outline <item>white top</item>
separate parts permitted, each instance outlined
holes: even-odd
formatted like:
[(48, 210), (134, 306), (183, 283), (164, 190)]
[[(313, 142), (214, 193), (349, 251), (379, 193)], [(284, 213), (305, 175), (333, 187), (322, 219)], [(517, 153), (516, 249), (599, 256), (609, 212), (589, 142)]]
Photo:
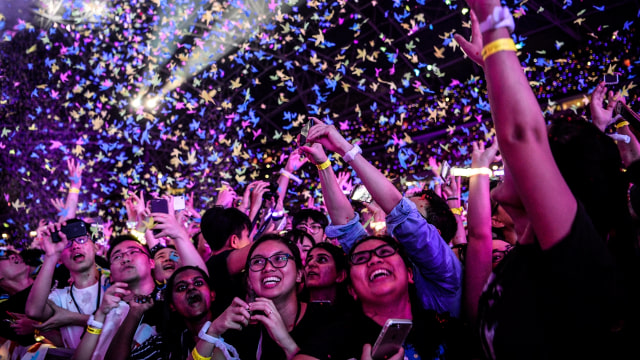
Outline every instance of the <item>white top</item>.
[[(82, 289), (68, 286), (62, 289), (52, 289), (48, 298), (56, 305), (69, 311), (81, 313), (87, 315), (93, 314), (96, 308), (98, 293), (100, 293), (100, 298), (98, 303), (102, 302), (102, 297), (107, 287), (108, 277), (103, 275), (101, 278), (102, 288), (100, 292), (98, 290), (98, 283)], [(79, 345), (85, 326), (77, 326), (65, 326), (60, 328), (61, 335), (66, 348), (75, 349)], [(70, 295), (73, 290), (73, 297)]]

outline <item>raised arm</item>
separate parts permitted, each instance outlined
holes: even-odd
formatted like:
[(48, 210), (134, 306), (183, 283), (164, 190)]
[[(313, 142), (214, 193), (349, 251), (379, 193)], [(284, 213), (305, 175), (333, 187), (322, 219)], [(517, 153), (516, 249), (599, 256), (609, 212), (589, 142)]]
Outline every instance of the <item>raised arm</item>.
[[(333, 225), (342, 225), (346, 224), (356, 216), (350, 202), (344, 194), (338, 182), (335, 174), (327, 156), (324, 151), (323, 147), (320, 143), (316, 143), (310, 146), (303, 146), (300, 148), (317, 168), (320, 179), (322, 192), (326, 208)], [(327, 126), (322, 124), (314, 126), (312, 130), (319, 126)], [(313, 133), (310, 130), (309, 134)]]
[(165, 236), (174, 239), (176, 249), (180, 257), (181, 266), (191, 265), (196, 266), (208, 273), (207, 267), (190, 238), (186, 229), (176, 218), (171, 207), (170, 210), (170, 214), (158, 213), (152, 213), (153, 221), (157, 223), (155, 228), (161, 231), (155, 237), (160, 238)]
[[(484, 286), (492, 270), (492, 243), (490, 185), (489, 174), (478, 172), (477, 176), (472, 174), (469, 181), (468, 219), (468, 230), (469, 234), (465, 260), (464, 287), (465, 292), (464, 305), (470, 320), (474, 323), (477, 316), (478, 302)], [(488, 169), (489, 165), (495, 160), (498, 149), (497, 141), (485, 150), (484, 144), (473, 142), (472, 169)]]
[[(520, 65), (509, 31), (505, 26), (497, 29), (490, 29), (482, 33), (482, 41), (485, 51), (483, 62), (492, 114), (504, 162), (509, 166), (513, 177), (513, 183), (501, 186), (513, 186), (519, 199), (498, 199), (502, 202), (521, 202), (527, 214), (542, 249), (549, 249), (568, 234), (576, 213), (577, 203), (554, 161), (548, 141), (546, 125), (540, 108)], [(470, 7), (480, 21), (487, 19), (495, 7), (501, 7), (499, 0), (467, 0)], [(478, 48), (463, 48), (467, 54), (477, 54)]]
[[(377, 169), (364, 158), (360, 152), (355, 152), (355, 155), (349, 163), (370, 193), (375, 200), (385, 213), (390, 213), (393, 208), (402, 200), (402, 195), (390, 181)], [(349, 143), (337, 130), (333, 125), (319, 124), (309, 130), (308, 141), (312, 143), (319, 143), (327, 150), (338, 153), (344, 158), (345, 154), (352, 150), (356, 147)], [(341, 192), (336, 180), (336, 187), (341, 194)]]
[[(25, 314), (35, 320), (44, 321), (51, 317), (54, 313), (53, 309), (49, 306), (47, 302), (51, 289), (53, 274), (56, 267), (61, 257), (61, 255), (68, 241), (65, 234), (60, 230), (62, 223), (50, 224), (42, 233), (42, 243), (45, 254), (43, 263), (30, 291), (25, 308)], [(51, 242), (51, 233), (57, 231), (62, 241), (55, 243)]]

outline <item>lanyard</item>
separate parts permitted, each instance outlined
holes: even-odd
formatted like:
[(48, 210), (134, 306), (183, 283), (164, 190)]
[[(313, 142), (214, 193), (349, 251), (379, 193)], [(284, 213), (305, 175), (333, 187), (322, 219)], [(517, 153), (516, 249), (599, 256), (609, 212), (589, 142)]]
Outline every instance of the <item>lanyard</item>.
[[(101, 274), (99, 271), (98, 286), (98, 292), (96, 302), (96, 307), (93, 313), (98, 310), (100, 302), (101, 290), (102, 286), (101, 281)], [(78, 312), (78, 313), (83, 314), (83, 313), (76, 300), (73, 294), (73, 287), (74, 285), (72, 283), (70, 290), (70, 295), (73, 302)]]

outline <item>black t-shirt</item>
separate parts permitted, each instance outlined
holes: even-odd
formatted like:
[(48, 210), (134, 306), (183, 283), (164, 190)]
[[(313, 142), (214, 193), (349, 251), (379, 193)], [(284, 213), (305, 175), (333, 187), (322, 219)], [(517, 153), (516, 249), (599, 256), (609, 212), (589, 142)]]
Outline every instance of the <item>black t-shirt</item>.
[(25, 289), (11, 296), (6, 300), (2, 301), (0, 304), (0, 336), (6, 339), (12, 340), (17, 342), (21, 345), (26, 346), (31, 345), (35, 343), (34, 333), (23, 335), (17, 335), (11, 326), (12, 317), (7, 312), (23, 314), (25, 313), (25, 307), (30, 291), (32, 287), (30, 286)]
[(593, 358), (607, 353), (609, 334), (612, 322), (612, 310), (618, 306), (620, 299), (616, 288), (617, 270), (604, 241), (597, 234), (587, 214), (580, 204), (569, 235), (551, 249), (543, 251), (537, 243), (529, 245), (517, 245), (502, 261), (491, 275), (486, 289), (480, 298), (478, 318), (481, 342), (487, 358), (508, 359), (548, 359)]
[(233, 250), (228, 250), (213, 256), (206, 262), (206, 264), (211, 281), (211, 288), (215, 291), (216, 297), (212, 305), (212, 312), (217, 315), (226, 309), (231, 303), (234, 297), (238, 297), (244, 299), (246, 292), (242, 274), (238, 274), (233, 276), (229, 273), (227, 262), (229, 256)]
[[(319, 359), (349, 359), (352, 352), (349, 348), (351, 344), (348, 340), (348, 322), (337, 314), (332, 307), (317, 303), (310, 303), (300, 321), (290, 333), (300, 349), (299, 353), (309, 355)], [(222, 335), (226, 342), (234, 346), (237, 350), (241, 359), (256, 359), (259, 351), (261, 360), (273, 360), (286, 359), (285, 353), (280, 347), (269, 335), (268, 331), (261, 325), (254, 325), (246, 328), (240, 332), (232, 332)], [(360, 359), (360, 354), (356, 357)]]

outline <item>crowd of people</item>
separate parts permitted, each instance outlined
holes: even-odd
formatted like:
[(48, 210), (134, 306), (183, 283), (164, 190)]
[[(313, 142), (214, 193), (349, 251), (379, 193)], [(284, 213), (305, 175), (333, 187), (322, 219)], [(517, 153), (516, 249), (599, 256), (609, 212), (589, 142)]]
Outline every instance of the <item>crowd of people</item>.
[[(1, 359), (522, 359), (637, 358), (633, 342), (640, 333), (638, 302), (638, 193), (635, 187), (640, 156), (640, 143), (628, 121), (613, 117), (613, 107), (623, 99), (599, 84), (592, 93), (590, 123), (581, 118), (558, 118), (548, 127), (520, 65), (510, 33), (513, 22), (497, 0), (470, 1), (473, 39), (455, 38), (468, 57), (484, 69), (496, 135), (491, 144), (473, 143), (468, 202), (461, 201), (461, 177), (443, 175), (435, 189), (403, 191), (386, 178), (383, 172), (364, 157), (359, 146), (349, 143), (334, 126), (318, 122), (307, 131), (306, 142), (290, 155), (275, 186), (258, 180), (238, 190), (222, 183), (215, 205), (202, 212), (194, 210), (192, 197), (183, 204), (177, 198), (161, 194), (129, 193), (125, 202), (128, 232), (120, 234), (102, 234), (108, 241), (99, 241), (89, 220), (76, 215), (83, 165), (68, 161), (71, 184), (66, 202), (59, 202), (59, 219), (40, 221), (37, 236), (28, 249), (3, 248), (0, 254), (0, 288), (4, 293), (0, 315)], [(289, 182), (296, 179), (295, 173), (307, 160), (316, 166), (324, 206), (289, 212), (284, 206)], [(373, 348), (386, 323), (396, 318), (411, 321), (411, 329), (392, 352), (380, 357)], [(351, 167), (371, 198), (351, 199), (352, 178), (334, 173), (328, 153), (337, 154)], [(505, 172), (501, 182), (491, 180), (491, 166), (502, 160)], [(434, 174), (442, 176), (434, 160)]]

